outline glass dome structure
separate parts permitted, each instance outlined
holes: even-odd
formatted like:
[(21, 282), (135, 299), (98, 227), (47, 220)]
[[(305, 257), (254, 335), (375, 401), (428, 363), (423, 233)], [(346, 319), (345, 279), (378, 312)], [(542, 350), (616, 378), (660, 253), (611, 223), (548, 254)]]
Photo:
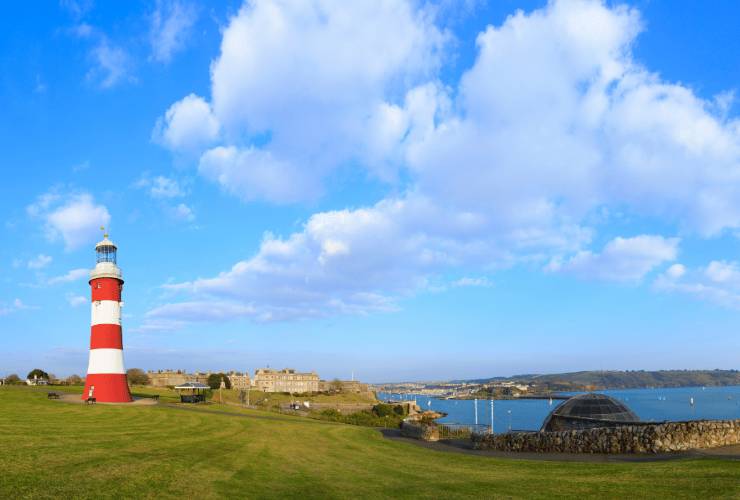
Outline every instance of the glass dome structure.
[(618, 425), (627, 425), (640, 422), (639, 417), (621, 402), (607, 395), (594, 393), (589, 393), (571, 397), (552, 411), (543, 424), (541, 431), (555, 431), (602, 427), (610, 427)]

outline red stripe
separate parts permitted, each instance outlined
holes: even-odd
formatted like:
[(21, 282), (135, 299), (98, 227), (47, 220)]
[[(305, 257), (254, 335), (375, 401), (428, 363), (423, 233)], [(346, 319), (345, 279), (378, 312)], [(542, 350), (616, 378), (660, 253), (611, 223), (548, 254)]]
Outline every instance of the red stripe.
[(92, 292), (92, 301), (111, 300), (120, 302), (121, 296), (121, 292), (123, 285), (123, 281), (113, 278), (98, 278), (90, 281), (90, 284)]
[(91, 326), (91, 332), (90, 349), (106, 348), (123, 349), (122, 340), (122, 333), (120, 325), (108, 324), (99, 324)]
[(88, 374), (86, 378), (85, 388), (81, 399), (88, 399), (90, 386), (94, 386), (93, 395), (97, 402), (131, 402), (132, 398), (130, 393), (125, 374)]

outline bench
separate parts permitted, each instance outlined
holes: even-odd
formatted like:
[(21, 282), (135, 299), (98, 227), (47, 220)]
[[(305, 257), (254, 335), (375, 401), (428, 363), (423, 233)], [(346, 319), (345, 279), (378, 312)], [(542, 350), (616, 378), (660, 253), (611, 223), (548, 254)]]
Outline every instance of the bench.
[(60, 394), (55, 392), (50, 392), (47, 394), (47, 398), (50, 399), (60, 399)]
[(96, 398), (92, 397), (88, 397), (85, 402), (87, 404), (95, 404), (96, 402)]
[(151, 398), (156, 401), (159, 401), (159, 397), (161, 396), (158, 395), (152, 395)]

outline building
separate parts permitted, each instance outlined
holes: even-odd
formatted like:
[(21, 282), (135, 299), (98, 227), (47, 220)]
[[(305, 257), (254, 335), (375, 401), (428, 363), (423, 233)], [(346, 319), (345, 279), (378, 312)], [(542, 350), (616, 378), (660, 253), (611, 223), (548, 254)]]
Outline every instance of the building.
[(623, 425), (639, 424), (639, 417), (620, 401), (603, 394), (588, 393), (569, 398), (553, 410), (543, 423), (541, 431), (557, 431), (583, 429), (601, 427), (612, 427)]
[(104, 234), (103, 240), (96, 244), (96, 266), (90, 273), (91, 301), (91, 330), (89, 360), (84, 392), (82, 398), (94, 397), (98, 402), (115, 402), (120, 403), (133, 401), (129, 389), (124, 365), (121, 320), (121, 295), (124, 282), (121, 271), (117, 265), (117, 246)]
[(324, 380), (320, 380), (318, 387), (319, 392), (331, 392), (340, 391), (346, 393), (356, 393), (358, 394), (371, 392), (367, 384), (352, 380), (350, 381), (339, 381), (335, 380), (331, 381)]
[(248, 372), (240, 373), (242, 372), (231, 371), (225, 375), (227, 375), (233, 389), (245, 390), (251, 387), (251, 381)]
[(156, 371), (148, 371), (147, 374), (151, 386), (156, 387), (178, 386), (188, 382), (195, 382), (194, 376), (186, 373), (180, 370), (158, 370)]
[(48, 380), (41, 378), (37, 377), (37, 375), (34, 375), (33, 379), (26, 379), (26, 384), (30, 386), (48, 385)]
[(305, 373), (299, 373), (292, 369), (275, 370), (267, 368), (257, 369), (255, 373), (253, 385), (255, 389), (265, 392), (307, 393), (319, 391), (319, 377), (315, 372)]

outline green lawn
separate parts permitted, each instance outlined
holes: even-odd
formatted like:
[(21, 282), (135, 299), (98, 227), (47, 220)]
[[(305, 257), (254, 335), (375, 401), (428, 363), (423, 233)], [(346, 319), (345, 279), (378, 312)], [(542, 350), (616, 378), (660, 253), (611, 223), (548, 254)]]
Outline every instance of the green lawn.
[(86, 406), (46, 400), (46, 391), (20, 387), (0, 387), (0, 498), (37, 497), (55, 498), (150, 497), (348, 498), (369, 497), (478, 498), (500, 497), (535, 498), (571, 497), (622, 498), (740, 498), (740, 462), (704, 459), (643, 463), (591, 464), (504, 460), (432, 451), (408, 444), (389, 441), (372, 429), (259, 412), (242, 412), (233, 416), (214, 413), (215, 405), (201, 407), (204, 411), (185, 411), (164, 406)]

